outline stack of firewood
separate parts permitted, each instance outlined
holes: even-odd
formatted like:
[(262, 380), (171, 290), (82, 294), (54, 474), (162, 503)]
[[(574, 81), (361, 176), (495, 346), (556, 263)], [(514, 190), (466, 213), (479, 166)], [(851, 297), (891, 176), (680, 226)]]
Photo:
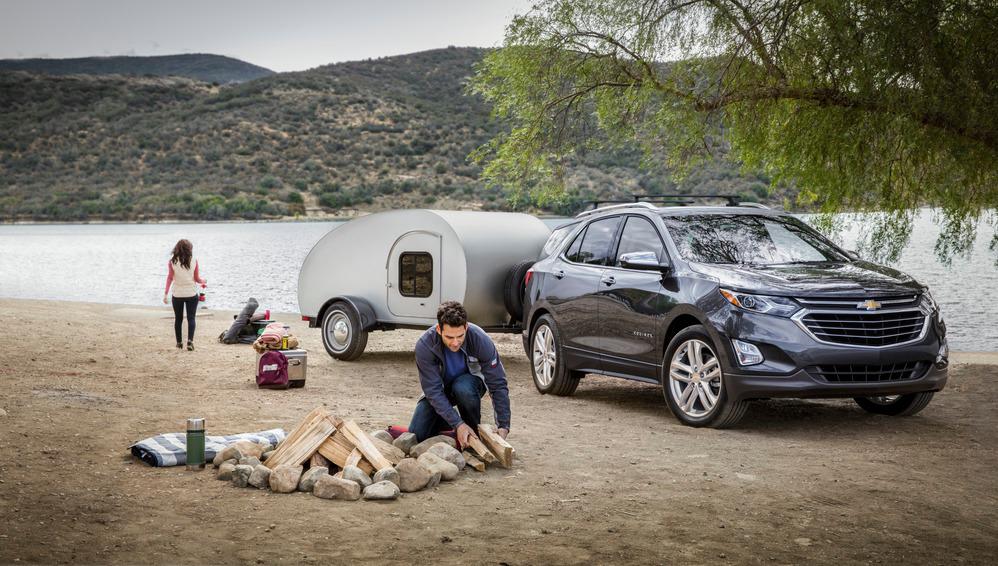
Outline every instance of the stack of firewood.
[[(290, 433), (269, 456), (264, 463), (270, 470), (285, 464), (296, 466), (310, 460), (317, 454), (339, 467), (356, 466), (369, 475), (397, 464), (406, 455), (387, 442), (366, 433), (354, 421), (337, 418), (320, 406), (310, 412)], [(496, 431), (492, 425), (482, 424), (479, 428), (480, 439), (472, 438), (464, 454), (469, 465), (479, 471), (485, 471), (485, 464), (497, 462), (504, 468), (511, 468), (516, 451)]]

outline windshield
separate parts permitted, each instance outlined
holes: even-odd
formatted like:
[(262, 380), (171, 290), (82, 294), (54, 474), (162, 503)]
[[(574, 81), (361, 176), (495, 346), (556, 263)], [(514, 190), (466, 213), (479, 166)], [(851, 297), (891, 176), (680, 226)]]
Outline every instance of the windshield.
[(850, 260), (830, 242), (801, 221), (791, 217), (729, 214), (706, 214), (685, 216), (665, 216), (663, 219), (682, 257), (687, 260), (699, 263), (765, 265), (838, 262)]

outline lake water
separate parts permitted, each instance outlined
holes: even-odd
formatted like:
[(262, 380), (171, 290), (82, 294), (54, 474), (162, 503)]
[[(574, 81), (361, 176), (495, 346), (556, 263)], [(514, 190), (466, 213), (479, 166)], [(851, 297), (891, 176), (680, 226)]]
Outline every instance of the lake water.
[[(202, 275), (208, 279), (207, 308), (239, 310), (249, 297), (256, 297), (262, 307), (281, 312), (297, 312), (297, 275), (302, 262), (316, 241), (343, 222), (278, 222), (274, 223), (36, 225), (0, 225), (0, 297), (150, 305), (162, 305), (169, 252), (180, 237), (192, 240)], [(969, 351), (998, 351), (998, 302), (990, 295), (998, 278), (987, 244), (987, 237), (979, 237), (970, 260), (956, 260), (950, 268), (936, 261), (933, 248), (938, 231), (924, 213), (917, 221), (911, 243), (896, 266), (929, 285), (947, 320), (951, 349)], [(843, 244), (850, 247), (854, 237), (846, 233)], [(565, 220), (551, 219), (545, 221), (552, 228)]]

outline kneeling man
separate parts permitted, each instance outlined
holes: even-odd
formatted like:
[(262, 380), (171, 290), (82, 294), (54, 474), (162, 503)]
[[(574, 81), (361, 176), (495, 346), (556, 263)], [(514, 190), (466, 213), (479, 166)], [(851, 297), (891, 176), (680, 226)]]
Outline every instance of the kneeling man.
[(438, 309), (436, 326), (429, 329), (420, 337), (414, 349), (423, 396), (418, 402), (409, 427), (420, 442), (447, 428), (455, 430), (461, 446), (466, 446), (469, 436), (475, 436), (481, 417), (481, 399), (487, 390), (490, 394), (495, 412), (495, 420), (499, 435), (506, 438), (510, 425), (510, 404), (506, 375), (494, 343), (484, 330), (468, 322), (466, 310), (458, 301), (446, 301)]

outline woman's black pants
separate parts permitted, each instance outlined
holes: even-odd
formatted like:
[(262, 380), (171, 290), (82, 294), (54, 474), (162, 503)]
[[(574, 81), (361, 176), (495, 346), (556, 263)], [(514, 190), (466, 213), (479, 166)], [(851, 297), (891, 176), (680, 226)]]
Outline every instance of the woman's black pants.
[(187, 341), (192, 342), (195, 330), (195, 325), (196, 311), (198, 304), (198, 296), (196, 296), (184, 298), (172, 297), (172, 304), (175, 315), (175, 334), (177, 343), (182, 343), (182, 338), (181, 331), (183, 319), (183, 313), (186, 306), (188, 328)]

